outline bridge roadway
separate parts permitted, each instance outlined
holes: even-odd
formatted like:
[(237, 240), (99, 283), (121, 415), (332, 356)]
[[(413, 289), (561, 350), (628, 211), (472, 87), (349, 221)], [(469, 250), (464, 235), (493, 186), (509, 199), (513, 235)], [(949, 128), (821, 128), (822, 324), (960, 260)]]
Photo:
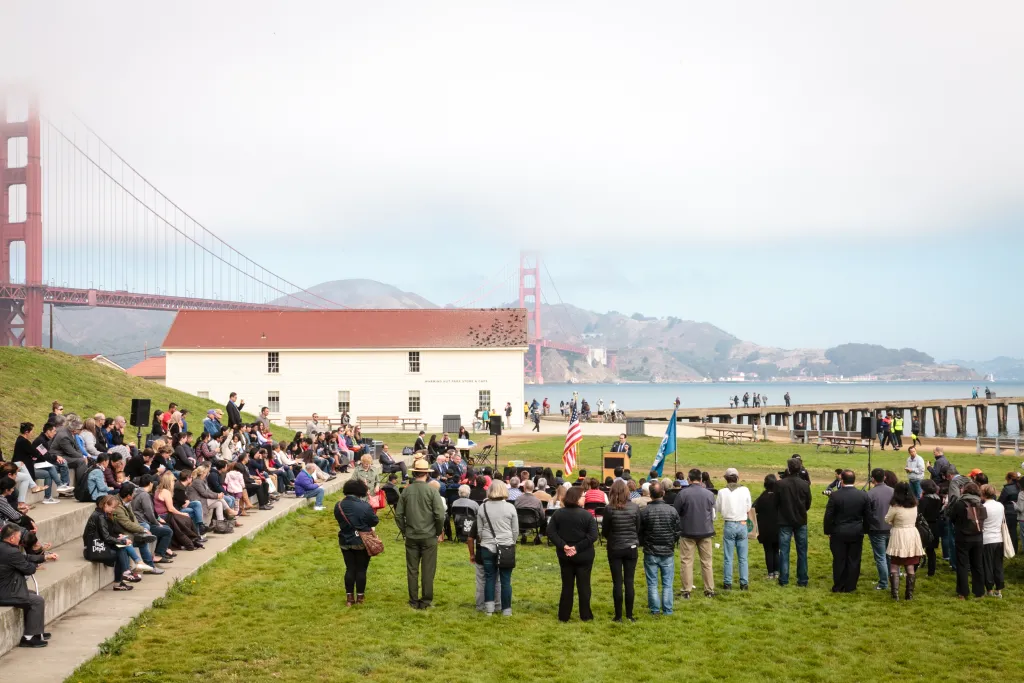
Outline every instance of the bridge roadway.
[[(919, 399), (902, 401), (852, 402), (823, 404), (765, 405), (758, 408), (748, 407), (729, 408), (725, 407), (693, 408), (680, 407), (677, 413), (677, 421), (698, 422), (702, 420), (730, 424), (762, 424), (771, 426), (794, 427), (799, 424), (805, 429), (847, 431), (859, 431), (863, 418), (882, 412), (903, 412), (906, 421), (904, 433), (909, 434), (912, 419), (919, 416), (923, 428), (930, 410), (936, 436), (947, 436), (947, 416), (952, 409), (957, 438), (966, 438), (968, 409), (974, 408), (979, 437), (988, 435), (988, 414), (991, 407), (996, 409), (996, 428), (999, 435), (1007, 435), (1007, 419), (1011, 405), (1017, 408), (1018, 425), (1024, 428), (1024, 397), (997, 397), (990, 399)], [(667, 421), (672, 416), (672, 409), (664, 410), (626, 410), (626, 418)]]

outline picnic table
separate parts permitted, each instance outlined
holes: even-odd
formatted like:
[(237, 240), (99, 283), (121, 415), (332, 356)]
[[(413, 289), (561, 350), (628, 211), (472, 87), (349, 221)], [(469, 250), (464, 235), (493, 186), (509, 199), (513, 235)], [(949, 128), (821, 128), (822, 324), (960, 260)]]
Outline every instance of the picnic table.
[(833, 453), (837, 453), (841, 450), (846, 450), (847, 453), (851, 453), (855, 447), (866, 447), (865, 440), (858, 436), (820, 435), (816, 443), (816, 451), (819, 451), (822, 446), (828, 446)]
[(747, 440), (754, 441), (753, 435), (745, 430), (739, 430), (732, 428), (727, 428), (718, 427), (712, 428), (717, 434), (718, 441), (722, 443), (735, 444), (742, 440)]

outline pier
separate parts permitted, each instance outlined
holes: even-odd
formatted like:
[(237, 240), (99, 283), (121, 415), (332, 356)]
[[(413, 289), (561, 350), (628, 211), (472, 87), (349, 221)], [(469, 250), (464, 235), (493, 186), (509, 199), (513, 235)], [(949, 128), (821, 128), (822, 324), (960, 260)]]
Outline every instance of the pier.
[[(1024, 397), (997, 397), (989, 399), (924, 399), (901, 401), (859, 402), (820, 404), (768, 405), (743, 407), (678, 408), (677, 422), (714, 422), (726, 424), (746, 424), (792, 428), (799, 423), (804, 429), (835, 431), (861, 431), (862, 421), (880, 413), (902, 413), (905, 421), (904, 434), (910, 435), (911, 419), (919, 417), (923, 430), (927, 425), (927, 420), (930, 415), (936, 436), (947, 437), (951, 426), (955, 429), (955, 438), (966, 438), (969, 409), (974, 411), (979, 436), (989, 436), (989, 409), (995, 406), (995, 434), (1002, 437), (1008, 434), (1007, 420), (1011, 409), (1016, 408), (1019, 427), (1024, 430)], [(627, 418), (668, 421), (673, 413), (669, 410), (640, 410), (626, 411)], [(953, 416), (952, 425), (947, 418), (951, 412)]]

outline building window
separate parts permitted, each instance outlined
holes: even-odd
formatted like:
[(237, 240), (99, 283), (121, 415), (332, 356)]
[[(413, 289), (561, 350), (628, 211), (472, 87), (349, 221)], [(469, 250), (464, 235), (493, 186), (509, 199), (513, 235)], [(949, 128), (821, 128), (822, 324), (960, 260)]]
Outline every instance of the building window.
[(267, 372), (271, 374), (279, 374), (280, 365), (279, 352), (273, 351), (267, 353)]
[(410, 373), (420, 373), (420, 352), (416, 351), (410, 351), (408, 354), (408, 364)]
[(419, 413), (421, 408), (420, 391), (416, 390), (410, 390), (408, 397), (408, 413)]
[(350, 402), (350, 391), (338, 391), (338, 413), (345, 413), (350, 412), (351, 407)]
[(267, 406), (271, 413), (280, 413), (280, 396), (278, 391), (268, 391)]
[(490, 390), (479, 390), (478, 403), (480, 411), (489, 411), (491, 407), (491, 394)]
[(197, 392), (197, 397), (201, 398), (202, 399), (209, 399), (209, 392), (207, 391), (201, 391)]

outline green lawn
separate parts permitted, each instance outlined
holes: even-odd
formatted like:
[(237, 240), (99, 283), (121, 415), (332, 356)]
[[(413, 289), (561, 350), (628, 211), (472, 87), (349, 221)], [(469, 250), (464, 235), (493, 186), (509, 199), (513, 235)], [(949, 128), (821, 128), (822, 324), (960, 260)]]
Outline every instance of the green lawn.
[[(1006, 599), (955, 602), (953, 573), (943, 565), (935, 578), (921, 578), (915, 602), (893, 604), (887, 594), (872, 590), (874, 567), (866, 551), (859, 593), (839, 596), (830, 593), (830, 557), (820, 524), (826, 500), (816, 485), (810, 525), (810, 588), (780, 587), (766, 580), (761, 546), (751, 546), (751, 590), (676, 603), (676, 615), (658, 619), (646, 615), (646, 590), (641, 572), (636, 579), (638, 624), (611, 624), (610, 578), (601, 548), (593, 575), (595, 622), (558, 624), (555, 613), (559, 581), (555, 553), (547, 547), (521, 547), (514, 577), (514, 617), (485, 619), (473, 610), (474, 575), (464, 546), (446, 543), (440, 551), (434, 610), (418, 613), (407, 608), (403, 551), (390, 521), (380, 525), (387, 551), (371, 563), (367, 604), (357, 608), (344, 607), (343, 567), (332, 514), (301, 510), (256, 537), (234, 546), (105, 645), (104, 652), (67, 680), (92, 682), (277, 681), (546, 681), (574, 683), (605, 681), (661, 681), (682, 676), (695, 681), (980, 681), (1017, 679), (1024, 562), (1013, 560), (1008, 564)], [(721, 468), (730, 465), (758, 474), (780, 468), (790, 447), (766, 445), (736, 447), (682, 441), (679, 463), (712, 471), (720, 482)], [(810, 469), (825, 471), (835, 462), (852, 463), (862, 472), (863, 457), (805, 454)], [(1002, 472), (1011, 460), (957, 455), (951, 459), (962, 468), (978, 465)], [(632, 440), (645, 467), (657, 440)], [(721, 582), (721, 550), (715, 550), (716, 584)], [(523, 451), (548, 453), (550, 444), (532, 444)], [(890, 455), (879, 463), (893, 470), (900, 463)]]
[[(130, 417), (131, 398), (151, 398), (153, 410), (166, 408), (171, 400), (190, 410), (187, 419), (190, 430), (198, 434), (209, 408), (223, 409), (223, 405), (120, 372), (91, 361), (61, 352), (35, 348), (29, 349), (0, 347), (0, 427), (3, 431), (0, 445), (6, 454), (11, 454), (20, 422), (29, 421), (35, 423), (37, 435), (46, 420), (53, 400), (61, 401), (65, 408), (65, 414), (77, 413), (84, 419), (100, 411), (109, 417), (120, 415)], [(275, 425), (274, 438), (291, 440), (294, 431)], [(125, 435), (134, 441), (135, 431), (128, 426)], [(256, 417), (243, 413), (253, 422)]]

